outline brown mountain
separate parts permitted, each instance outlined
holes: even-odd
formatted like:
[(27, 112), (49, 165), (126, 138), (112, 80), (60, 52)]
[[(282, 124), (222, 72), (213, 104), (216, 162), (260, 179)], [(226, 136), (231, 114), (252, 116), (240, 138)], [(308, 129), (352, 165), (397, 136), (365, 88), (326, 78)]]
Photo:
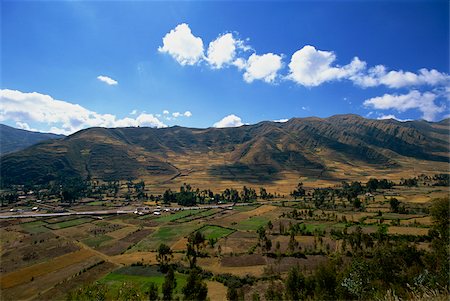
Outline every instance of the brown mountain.
[(20, 129), (14, 128), (6, 125), (0, 124), (0, 155), (13, 152), (24, 149), (32, 145), (42, 141), (53, 139), (59, 139), (65, 136), (50, 133), (46, 133), (36, 132)]
[(89, 176), (95, 179), (108, 180), (144, 179), (151, 185), (162, 187), (188, 182), (198, 186), (212, 186), (241, 185), (247, 183), (283, 186), (298, 181), (300, 177), (304, 180), (338, 181), (348, 179), (362, 179), (377, 175), (393, 178), (411, 175), (411, 173), (447, 171), (449, 160), (449, 119), (436, 123), (421, 121), (399, 122), (395, 120), (373, 120), (354, 115), (338, 115), (327, 118), (294, 118), (285, 123), (266, 122), (235, 128), (215, 128), (201, 129), (174, 127), (160, 129), (146, 128), (92, 128), (80, 131), (63, 139), (43, 142), (16, 153), (1, 156), (1, 174), (3, 183), (43, 183), (63, 177)]

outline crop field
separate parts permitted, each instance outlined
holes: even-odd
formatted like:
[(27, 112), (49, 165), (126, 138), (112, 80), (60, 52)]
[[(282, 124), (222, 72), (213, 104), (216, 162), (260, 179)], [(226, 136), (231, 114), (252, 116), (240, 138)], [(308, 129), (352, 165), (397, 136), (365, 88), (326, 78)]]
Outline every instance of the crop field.
[(199, 229), (198, 229), (205, 237), (207, 239), (219, 239), (221, 238), (229, 235), (235, 231), (234, 229), (226, 228), (213, 225), (206, 225)]
[[(105, 284), (108, 288), (108, 299), (115, 299), (123, 283), (131, 283), (139, 288), (143, 292), (147, 292), (150, 283), (153, 282), (159, 287), (159, 291), (161, 291), (161, 287), (164, 281), (164, 274), (163, 274), (157, 270), (156, 266), (131, 266), (118, 269), (99, 280), (100, 283)], [(185, 285), (187, 276), (176, 272), (175, 277), (178, 286), (175, 289), (175, 295), (181, 296), (181, 288)]]
[[(182, 269), (186, 269), (188, 265), (186, 254), (189, 235), (197, 231), (203, 234), (205, 240), (200, 247), (203, 255), (196, 261), (200, 268), (213, 274), (205, 280), (209, 289), (208, 296), (213, 300), (225, 300), (228, 286), (216, 281), (216, 275), (228, 274), (243, 278), (249, 275), (259, 280), (247, 289), (253, 291), (267, 288), (268, 280), (275, 275), (284, 279), (292, 266), (298, 266), (305, 276), (313, 275), (319, 267), (328, 263), (338, 253), (343, 262), (350, 262), (356, 239), (344, 241), (342, 237), (356, 235), (368, 235), (375, 240), (382, 226), (388, 237), (409, 241), (419, 249), (428, 253), (432, 248), (429, 236), (434, 221), (427, 212), (427, 203), (416, 202), (421, 190), (414, 188), (412, 192), (402, 188), (379, 193), (369, 200), (364, 200), (362, 209), (355, 209), (349, 204), (335, 208), (316, 209), (313, 204), (304, 200), (266, 201), (245, 206), (235, 206), (231, 209), (216, 208), (162, 212), (160, 217), (150, 214), (143, 216), (132, 214), (101, 216), (103, 218), (70, 216), (2, 221), (1, 235), (0, 282), (3, 300), (30, 299), (65, 299), (67, 292), (76, 290), (86, 284), (98, 282), (108, 287), (107, 300), (117, 299), (119, 290), (132, 286), (146, 296), (150, 282), (157, 284), (160, 292), (165, 276), (158, 270), (157, 249), (163, 242), (174, 251), (172, 262)], [(181, 288), (186, 284), (187, 274), (177, 271), (175, 296), (182, 298)], [(394, 212), (389, 203), (390, 196), (395, 194), (406, 212)], [(257, 232), (261, 227), (265, 230), (265, 238), (271, 242), (268, 248)], [(440, 193), (427, 187), (425, 195)], [(374, 246), (369, 244), (363, 246), (364, 251)]]
[(71, 227), (80, 225), (86, 223), (90, 222), (93, 220), (90, 218), (78, 218), (80, 219), (75, 219), (61, 222), (52, 224), (47, 224), (49, 225), (45, 226), (53, 230), (61, 229)]

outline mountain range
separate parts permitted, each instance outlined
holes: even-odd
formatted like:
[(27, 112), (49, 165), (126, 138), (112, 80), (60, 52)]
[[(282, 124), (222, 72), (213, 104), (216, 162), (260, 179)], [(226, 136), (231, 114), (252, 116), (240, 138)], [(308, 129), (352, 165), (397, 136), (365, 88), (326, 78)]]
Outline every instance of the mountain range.
[(64, 135), (59, 135), (50, 133), (46, 133), (36, 132), (20, 129), (14, 128), (6, 125), (0, 124), (0, 155), (17, 151), (24, 149), (39, 142), (52, 139), (59, 139), (64, 137)]
[(375, 175), (393, 179), (421, 172), (447, 172), (449, 167), (449, 118), (439, 122), (415, 121), (401, 122), (394, 120), (380, 120), (366, 119), (357, 115), (337, 115), (327, 118), (295, 118), (283, 123), (269, 121), (232, 128), (212, 128), (202, 129), (181, 127), (177, 126), (159, 129), (142, 127), (124, 128), (89, 128), (60, 139), (48, 140), (19, 151), (3, 155), (0, 159), (2, 181), (7, 184), (44, 183), (62, 178), (85, 177), (107, 181), (114, 180), (143, 179), (157, 190), (186, 182), (202, 187), (208, 186), (221, 187), (246, 184), (283, 187), (299, 181), (323, 181), (334, 182), (351, 179), (363, 180)]

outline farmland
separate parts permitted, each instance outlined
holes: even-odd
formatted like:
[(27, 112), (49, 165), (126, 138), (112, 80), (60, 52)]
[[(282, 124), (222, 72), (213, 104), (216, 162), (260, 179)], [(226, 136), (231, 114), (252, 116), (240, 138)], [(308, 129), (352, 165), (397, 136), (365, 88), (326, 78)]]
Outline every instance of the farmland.
[[(272, 200), (254, 200), (249, 203), (237, 203), (234, 207), (200, 208), (193, 210), (175, 210), (176, 203), (162, 208), (159, 215), (152, 214), (151, 210), (142, 214), (113, 214), (100, 217), (90, 216), (79, 217), (73, 216), (7, 219), (2, 221), (1, 270), (0, 286), (3, 300), (54, 298), (64, 299), (68, 293), (74, 294), (90, 284), (97, 289), (104, 288), (107, 300), (114, 300), (125, 290), (134, 291), (144, 299), (149, 293), (150, 282), (155, 284), (161, 297), (166, 274), (159, 269), (158, 249), (161, 244), (167, 245), (174, 252), (171, 260), (177, 285), (173, 292), (174, 297), (184, 298), (182, 290), (187, 281), (190, 262), (187, 251), (194, 233), (201, 233), (204, 240), (196, 247), (199, 251), (196, 263), (209, 290), (208, 295), (212, 300), (223, 300), (232, 288), (247, 299), (256, 294), (262, 300), (266, 300), (265, 293), (273, 284), (274, 278), (281, 286), (293, 267), (297, 266), (305, 277), (313, 277), (319, 270), (328, 268), (338, 256), (341, 265), (346, 268), (355, 257), (376, 255), (381, 239), (392, 243), (389, 248), (395, 248), (396, 243), (425, 252), (432, 252), (434, 222), (430, 214), (431, 201), (419, 202), (419, 194), (444, 196), (447, 188), (425, 187), (415, 187), (409, 190), (402, 186), (395, 186), (388, 189), (379, 189), (367, 195), (363, 193), (357, 196), (362, 204), (356, 204), (342, 197), (334, 196), (328, 190), (322, 204), (317, 205), (325, 190), (309, 191), (299, 198), (276, 198)], [(149, 206), (136, 200), (127, 204), (127, 208)], [(85, 204), (74, 204), (70, 210), (84, 210)], [(392, 202), (392, 195), (401, 202)]]

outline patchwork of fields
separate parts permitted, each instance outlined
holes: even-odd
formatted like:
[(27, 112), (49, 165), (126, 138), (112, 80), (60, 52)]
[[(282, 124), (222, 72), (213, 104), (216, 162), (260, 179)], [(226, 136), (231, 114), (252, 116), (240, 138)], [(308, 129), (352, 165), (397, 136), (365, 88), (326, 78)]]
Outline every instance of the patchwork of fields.
[[(88, 283), (98, 282), (108, 287), (108, 299), (114, 300), (123, 282), (133, 282), (145, 294), (151, 281), (161, 288), (165, 276), (157, 268), (156, 251), (161, 243), (170, 246), (174, 252), (173, 261), (183, 266), (187, 265), (185, 253), (189, 235), (197, 230), (204, 235), (203, 256), (197, 260), (200, 267), (216, 275), (227, 273), (241, 277), (248, 275), (255, 277), (265, 277), (274, 273), (285, 274), (295, 264), (305, 273), (310, 273), (322, 263), (327, 261), (328, 255), (346, 249), (340, 236), (333, 233), (351, 233), (359, 231), (363, 233), (377, 233), (381, 225), (385, 225), (388, 236), (416, 236), (420, 241), (420, 249), (429, 249), (428, 234), (432, 221), (425, 211), (426, 204), (418, 202), (415, 196), (410, 203), (404, 202), (412, 212), (402, 214), (390, 212), (387, 199), (378, 194), (373, 201), (365, 201), (365, 210), (344, 209), (334, 210), (314, 210), (304, 201), (287, 201), (265, 202), (248, 206), (236, 206), (232, 209), (204, 209), (164, 212), (161, 216), (147, 215), (111, 215), (99, 219), (92, 217), (63, 217), (24, 219), (2, 221), (0, 286), (3, 300), (32, 299), (55, 296), (63, 300), (66, 293)], [(207, 281), (212, 301), (225, 298), (226, 286), (212, 279)], [(177, 287), (174, 295), (181, 297), (181, 288), (186, 283), (187, 275), (176, 272)], [(270, 247), (264, 251), (257, 231), (262, 227), (271, 243)], [(295, 226), (298, 231), (292, 236), (288, 230)], [(404, 201), (410, 196), (405, 189)], [(264, 256), (265, 252), (274, 256)]]

